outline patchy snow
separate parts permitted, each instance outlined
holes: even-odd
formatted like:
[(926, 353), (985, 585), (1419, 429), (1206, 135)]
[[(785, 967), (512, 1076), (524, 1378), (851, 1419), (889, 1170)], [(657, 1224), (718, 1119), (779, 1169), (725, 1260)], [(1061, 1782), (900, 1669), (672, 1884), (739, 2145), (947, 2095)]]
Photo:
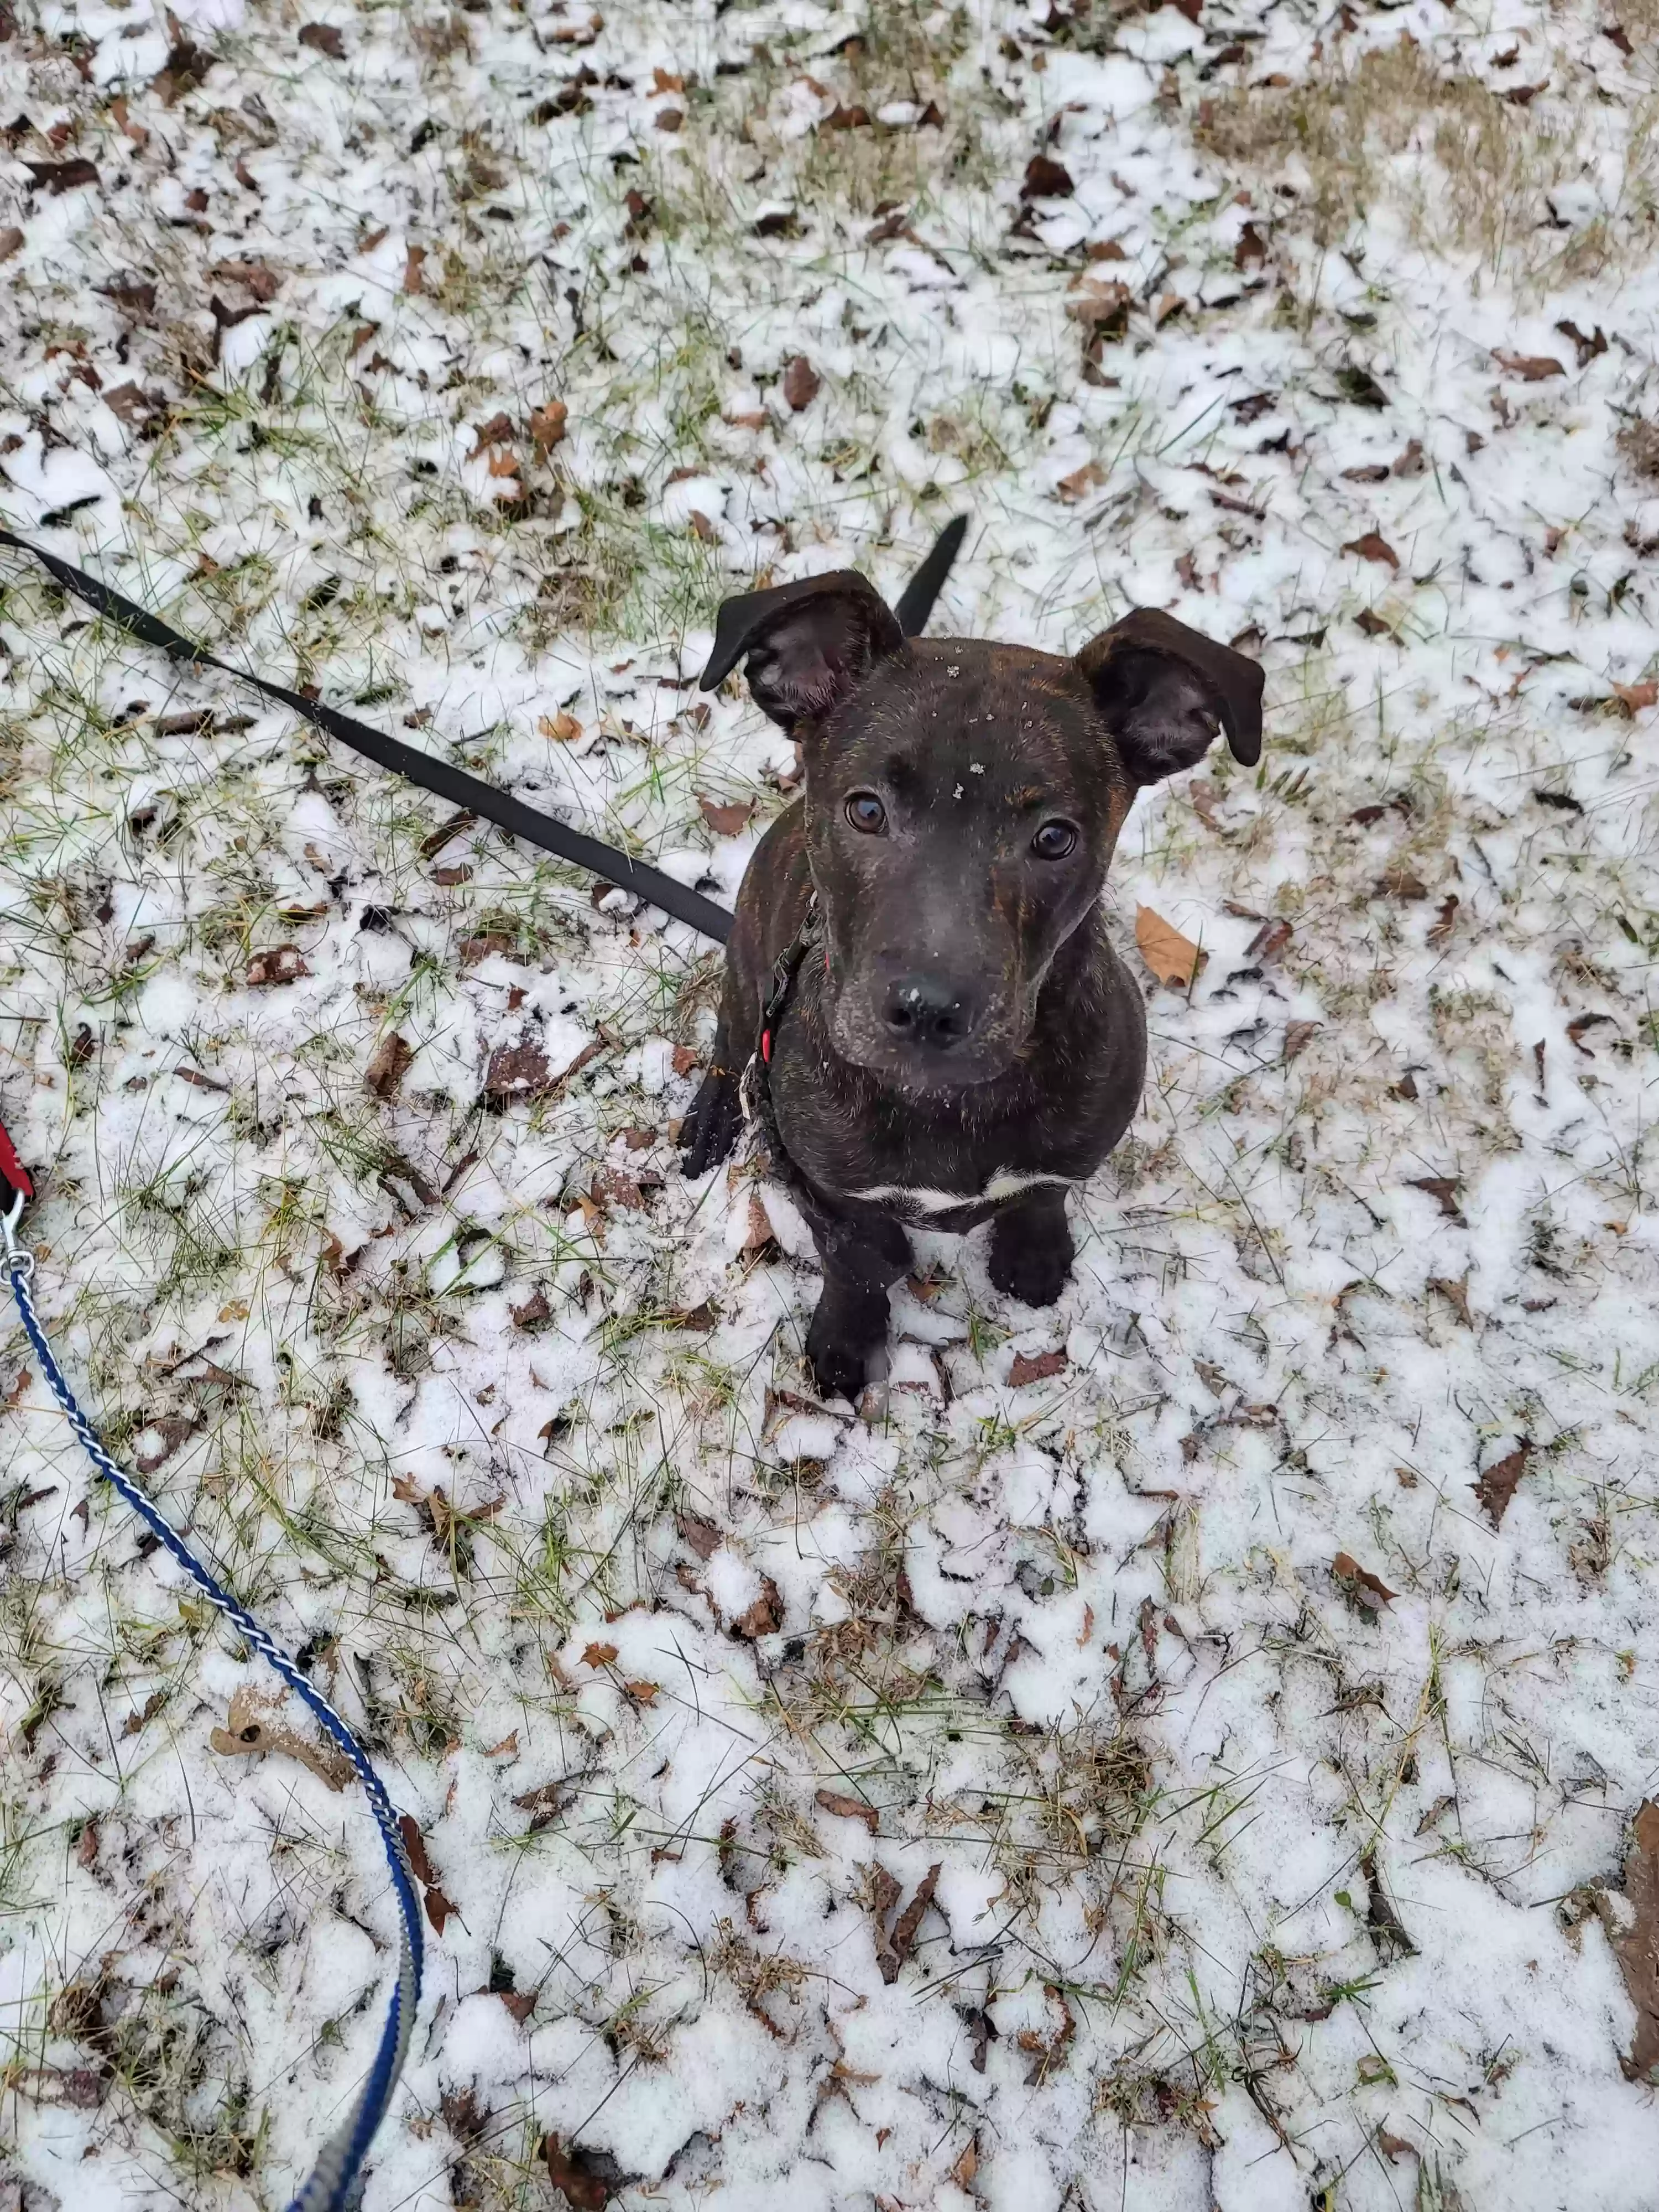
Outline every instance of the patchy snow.
[[(896, 590), (950, 513), (973, 524), (935, 626), (1069, 649), (1138, 603), (1261, 653), (1271, 711), (1258, 775), (1220, 757), (1138, 808), (1110, 889), (1126, 945), (1144, 903), (1203, 948), (1189, 991), (1146, 984), (1153, 1066), (1133, 1135), (1074, 1205), (1079, 1265), (1058, 1308), (1034, 1316), (991, 1290), (980, 1243), (919, 1236), (885, 1379), (854, 1416), (812, 1400), (799, 1355), (817, 1281), (795, 1209), (744, 1167), (687, 1188), (671, 1144), (710, 1039), (718, 961), (684, 930), (435, 807), (237, 690), (112, 637), (9, 555), (0, 611), (0, 1110), (41, 1176), (40, 1297), (103, 1432), (361, 1726), (447, 1901), (410, 2065), (365, 2207), (552, 2206), (557, 2159), (622, 2204), (1264, 2212), (1280, 2206), (1645, 2207), (1659, 2136), (1619, 1958), (1630, 1823), (1659, 1771), (1652, 1128), (1659, 420), (1652, 8), (1408, 5), (1312, 24), (1283, 0), (926, 9), (489, 0), (403, 11), (76, 3), (0, 19), (0, 516), (277, 680), (303, 684), (730, 898), (792, 764), (738, 684), (705, 702), (691, 689), (723, 592), (846, 563)], [(224, 1759), (208, 1742), (251, 1668), (88, 1480), (11, 1324), (3, 1324), (0, 2201), (25, 2211), (282, 2203), (362, 2075), (392, 1966), (391, 1904), (366, 1810), (290, 1759)]]

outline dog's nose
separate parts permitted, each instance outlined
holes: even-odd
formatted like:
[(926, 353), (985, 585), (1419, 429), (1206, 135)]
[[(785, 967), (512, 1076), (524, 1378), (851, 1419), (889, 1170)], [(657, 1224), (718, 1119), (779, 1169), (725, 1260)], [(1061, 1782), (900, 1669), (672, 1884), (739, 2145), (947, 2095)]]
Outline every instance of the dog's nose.
[(885, 1026), (895, 1040), (943, 1051), (964, 1039), (972, 1029), (972, 1010), (965, 995), (945, 979), (920, 973), (901, 976), (889, 988), (884, 1013)]

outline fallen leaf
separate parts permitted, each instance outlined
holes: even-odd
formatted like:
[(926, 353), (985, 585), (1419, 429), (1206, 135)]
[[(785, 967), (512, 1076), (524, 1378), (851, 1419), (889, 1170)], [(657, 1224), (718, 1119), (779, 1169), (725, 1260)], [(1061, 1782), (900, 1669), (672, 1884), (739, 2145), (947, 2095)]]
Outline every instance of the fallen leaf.
[(803, 354), (791, 359), (785, 367), (782, 377), (783, 397), (793, 411), (799, 413), (809, 407), (821, 388), (821, 380), (809, 359)]
[(1437, 1200), (1443, 1216), (1462, 1224), (1464, 1219), (1456, 1196), (1461, 1179), (1455, 1177), (1426, 1177), (1408, 1179), (1408, 1187), (1419, 1188)]
[(1459, 1279), (1432, 1277), (1428, 1279), (1427, 1287), (1443, 1297), (1453, 1307), (1463, 1326), (1474, 1328), (1474, 1323), (1468, 1301), (1469, 1275)]
[(624, 1681), (623, 1686), (625, 1692), (635, 1701), (648, 1706), (653, 1703), (659, 1693), (660, 1686), (649, 1680)]
[(732, 1632), (744, 1640), (756, 1642), (762, 1637), (777, 1632), (781, 1627), (784, 1617), (784, 1605), (778, 1586), (769, 1577), (762, 1576), (762, 1595), (745, 1611), (731, 1623)]
[(412, 244), (407, 246), (402, 289), (405, 295), (417, 295), (422, 293), (424, 287), (423, 270), (428, 251), (423, 246)]
[(977, 2173), (979, 2157), (976, 2143), (970, 2140), (951, 2167), (951, 2173), (958, 2187), (964, 2191), (969, 2191)]
[(565, 2143), (558, 2135), (550, 2132), (544, 2145), (544, 2154), (554, 2189), (562, 2193), (573, 2212), (601, 2212), (614, 2195), (631, 2180), (608, 2154)]
[(1591, 1048), (1584, 1044), (1582, 1040), (1586, 1032), (1595, 1026), (1613, 1024), (1613, 1018), (1607, 1014), (1589, 1013), (1576, 1018), (1566, 1024), (1566, 1034), (1577, 1050), (1584, 1056), (1592, 1058), (1595, 1056)]
[(527, 422), (535, 458), (539, 462), (545, 462), (552, 448), (562, 441), (566, 435), (568, 412), (567, 404), (558, 399), (550, 399), (532, 412)]
[(1263, 960), (1275, 958), (1290, 942), (1294, 933), (1291, 925), (1280, 918), (1265, 922), (1252, 938), (1246, 948), (1247, 957)]
[(1631, 685), (1613, 683), (1610, 686), (1613, 695), (1619, 701), (1627, 717), (1659, 703), (1659, 679), (1649, 678)]
[(331, 25), (313, 21), (302, 27), (298, 34), (299, 43), (331, 58), (343, 60), (346, 57), (342, 33), (338, 28)]
[(1129, 285), (1121, 281), (1085, 276), (1079, 279), (1066, 300), (1066, 315), (1087, 328), (1114, 335), (1126, 325), (1133, 299)]
[[(139, 1473), (146, 1477), (156, 1472), (197, 1431), (200, 1424), (193, 1416), (163, 1415), (147, 1421), (135, 1441), (135, 1464)], [(141, 1439), (151, 1434), (158, 1438), (158, 1443), (145, 1449)]]
[(1288, 1061), (1298, 1056), (1307, 1047), (1323, 1025), (1318, 1021), (1304, 1019), (1286, 1023), (1283, 1057)]
[(1094, 489), (1107, 481), (1107, 473), (1097, 462), (1090, 461), (1058, 481), (1055, 488), (1057, 495), (1066, 503), (1075, 503), (1085, 498)]
[(402, 1034), (394, 1031), (382, 1039), (369, 1060), (365, 1073), (365, 1084), (371, 1092), (384, 1100), (394, 1097), (414, 1056), (414, 1051)]
[(1427, 888), (1410, 869), (1401, 863), (1384, 870), (1374, 886), (1373, 895), (1409, 901), (1421, 900), (1428, 896)]
[(1554, 326), (1574, 343), (1577, 353), (1577, 366), (1583, 370), (1593, 359), (1607, 351), (1607, 339), (1599, 324), (1592, 335), (1586, 335), (1572, 321), (1563, 319)]
[(722, 1533), (716, 1524), (701, 1516), (687, 1512), (681, 1512), (677, 1516), (676, 1525), (681, 1537), (701, 1559), (707, 1561), (723, 1541)]
[(1160, 982), (1171, 987), (1189, 987), (1197, 971), (1200, 957), (1200, 948), (1148, 906), (1137, 906), (1135, 931), (1137, 944), (1146, 964)]
[(256, 956), (248, 964), (245, 978), (247, 988), (264, 988), (289, 984), (312, 973), (299, 948), (289, 943)]
[(1494, 1528), (1499, 1527), (1531, 1455), (1533, 1448), (1530, 1439), (1522, 1438), (1517, 1448), (1483, 1472), (1473, 1486)]
[(1653, 2082), (1659, 2065), (1659, 1804), (1644, 1799), (1633, 1822), (1632, 1845), (1625, 1863), (1624, 1897), (1629, 1920), (1609, 1941), (1638, 2017), (1631, 2051), (1620, 2061), (1626, 2079)]
[(672, 1066), (676, 1076), (685, 1077), (699, 1065), (699, 1055), (694, 1048), (684, 1044), (674, 1048), (672, 1054)]
[(900, 1963), (908, 1959), (923, 1917), (933, 1899), (942, 1866), (935, 1863), (923, 1878), (914, 1897), (896, 1923), (892, 1933), (891, 1948)]
[(1241, 270), (1253, 265), (1259, 266), (1267, 258), (1267, 243), (1254, 221), (1246, 221), (1235, 249), (1235, 267)]
[(1073, 178), (1064, 165), (1049, 156), (1039, 154), (1028, 163), (1020, 191), (1022, 200), (1071, 197), (1075, 190)]
[[(14, 2077), (17, 2093), (33, 2103), (91, 2111), (102, 2103), (110, 2085), (110, 2078), (94, 2068), (29, 2068)], [(24, 2207), (48, 2199), (12, 2196), (9, 2192), (0, 2198), (0, 2205)]]
[(3, 264), (15, 254), (24, 243), (26, 233), (16, 226), (0, 227), (0, 264)]
[(492, 1757), (516, 1755), (519, 1750), (519, 1732), (515, 1729), (499, 1742), (484, 1749), (483, 1756)]
[(1529, 383), (1565, 375), (1566, 372), (1562, 363), (1551, 356), (1527, 356), (1494, 349), (1493, 357), (1507, 372)]
[(514, 1326), (524, 1333), (534, 1333), (547, 1325), (552, 1318), (552, 1311), (543, 1288), (538, 1285), (526, 1303), (510, 1307), (510, 1314)]
[(538, 728), (541, 734), (556, 742), (565, 743), (572, 742), (581, 736), (584, 726), (577, 719), (561, 709), (553, 715), (538, 717)]
[(504, 412), (500, 412), (476, 428), (476, 444), (466, 458), (470, 463), (487, 454), (490, 448), (510, 445), (514, 436), (514, 429), (511, 418)]
[(1367, 1611), (1376, 1612), (1398, 1595), (1345, 1551), (1335, 1555), (1332, 1564), (1332, 1570), (1338, 1581), (1347, 1586), (1351, 1600)]
[(582, 1663), (596, 1668), (608, 1666), (614, 1662), (618, 1656), (618, 1648), (613, 1644), (594, 1642), (585, 1647), (582, 1656)]
[(860, 1798), (820, 1788), (816, 1794), (815, 1802), (820, 1808), (836, 1816), (860, 1820), (866, 1825), (870, 1834), (873, 1837), (878, 1832), (879, 1819), (878, 1809)]
[(61, 161), (26, 161), (23, 164), (29, 171), (37, 187), (44, 187), (55, 196), (82, 186), (98, 184), (100, 173), (94, 163), (88, 159), (81, 158)]
[(1449, 894), (1443, 902), (1433, 922), (1426, 932), (1426, 942), (1437, 946), (1446, 942), (1451, 934), (1461, 902), (1456, 894)]
[(1048, 1379), (1066, 1371), (1068, 1363), (1066, 1353), (1060, 1349), (1033, 1355), (1017, 1354), (1012, 1363), (1008, 1379), (1010, 1387), (1017, 1389), (1041, 1380)]
[(526, 1038), (515, 1044), (498, 1047), (490, 1058), (484, 1081), (483, 1096), (496, 1105), (515, 1098), (547, 1096), (559, 1090), (604, 1048), (597, 1038), (586, 1047), (556, 1076), (552, 1073), (543, 1050), (532, 1039)]
[(1372, 562), (1387, 565), (1397, 572), (1401, 564), (1397, 555), (1378, 532), (1374, 530), (1352, 541), (1346, 543), (1341, 550)]
[(242, 286), (261, 302), (269, 302), (275, 295), (282, 281), (278, 274), (263, 262), (232, 259), (219, 262), (210, 267), (209, 275)]
[(754, 801), (722, 803), (698, 795), (698, 806), (704, 821), (717, 836), (735, 836), (747, 828), (752, 817)]
[(262, 1757), (272, 1752), (297, 1759), (334, 1791), (343, 1790), (354, 1778), (355, 1769), (349, 1759), (335, 1745), (301, 1735), (280, 1718), (283, 1700), (269, 1698), (244, 1685), (231, 1696), (225, 1728), (216, 1727), (210, 1731), (210, 1747), (221, 1756)]

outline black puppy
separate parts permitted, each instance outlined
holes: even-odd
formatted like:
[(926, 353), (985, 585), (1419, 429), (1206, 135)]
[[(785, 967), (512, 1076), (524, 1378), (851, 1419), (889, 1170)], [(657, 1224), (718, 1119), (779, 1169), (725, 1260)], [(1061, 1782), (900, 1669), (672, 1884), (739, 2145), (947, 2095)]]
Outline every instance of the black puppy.
[(1146, 1025), (1139, 993), (1107, 937), (1099, 896), (1115, 842), (1139, 788), (1197, 763), (1221, 726), (1241, 763), (1261, 755), (1262, 673), (1255, 663), (1155, 611), (1134, 611), (1069, 659), (985, 641), (912, 641), (866, 579), (840, 571), (725, 602), (702, 687), (713, 690), (745, 658), (751, 696), (802, 748), (805, 787), (761, 841), (742, 881), (713, 1061), (682, 1133), (687, 1175), (699, 1175), (727, 1156), (739, 1131), (744, 1068), (761, 1081), (757, 1119), (811, 1229), (825, 1274), (805, 1352), (821, 1391), (855, 1398), (888, 1326), (887, 1289), (911, 1264), (904, 1221), (957, 1233), (994, 1218), (988, 1269), (997, 1287), (1033, 1306), (1057, 1298), (1074, 1257), (1063, 1194), (1095, 1171), (1133, 1119), (1145, 1079)]

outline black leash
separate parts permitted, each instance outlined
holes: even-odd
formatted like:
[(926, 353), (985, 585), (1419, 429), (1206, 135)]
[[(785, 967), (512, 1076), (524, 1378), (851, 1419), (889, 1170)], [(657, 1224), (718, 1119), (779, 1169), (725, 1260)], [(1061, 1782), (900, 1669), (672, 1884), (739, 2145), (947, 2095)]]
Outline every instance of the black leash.
[[(223, 672), (294, 712), (368, 759), (505, 830), (651, 903), (719, 944), (726, 942), (733, 918), (726, 909), (687, 885), (520, 801), (504, 791), (322, 702), (227, 663), (112, 587), (3, 526), (0, 543), (32, 556), (63, 586), (132, 636), (177, 659)], [(965, 533), (965, 517), (946, 525), (898, 603), (897, 618), (906, 636), (919, 635), (925, 626)]]

